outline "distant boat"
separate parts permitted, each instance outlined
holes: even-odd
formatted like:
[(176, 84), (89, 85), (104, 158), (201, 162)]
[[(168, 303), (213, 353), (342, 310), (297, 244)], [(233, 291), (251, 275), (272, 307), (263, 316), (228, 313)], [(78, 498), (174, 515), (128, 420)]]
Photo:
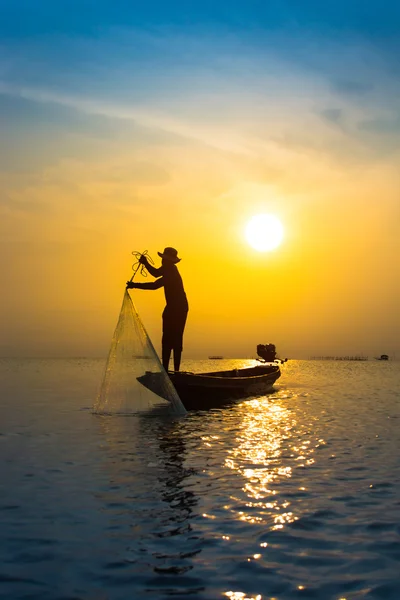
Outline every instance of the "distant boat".
[(375, 357), (376, 360), (385, 360), (385, 361), (389, 360), (389, 356), (387, 354), (383, 354), (379, 357)]
[(220, 360), (224, 358), (223, 356), (216, 355), (214, 356), (209, 356), (208, 359), (213, 360)]

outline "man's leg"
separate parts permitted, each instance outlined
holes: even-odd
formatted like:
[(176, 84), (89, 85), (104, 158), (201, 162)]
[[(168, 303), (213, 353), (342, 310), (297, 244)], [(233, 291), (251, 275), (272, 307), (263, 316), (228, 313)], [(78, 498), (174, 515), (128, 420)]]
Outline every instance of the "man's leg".
[(173, 351), (174, 365), (174, 369), (176, 373), (178, 370), (179, 372), (181, 359), (182, 349), (178, 348), (174, 348)]
[(175, 323), (174, 342), (173, 348), (174, 356), (174, 370), (177, 372), (180, 368), (181, 358), (183, 346), (183, 335), (185, 327), (187, 316), (187, 311), (180, 314), (177, 318)]
[(166, 306), (162, 315), (162, 362), (164, 369), (168, 372), (171, 353), (172, 349), (171, 336), (171, 315)]
[[(162, 362), (164, 369), (168, 372), (169, 365), (171, 353), (172, 349), (170, 347), (163, 344), (162, 347)], [(174, 354), (174, 359), (175, 357), (175, 352)]]

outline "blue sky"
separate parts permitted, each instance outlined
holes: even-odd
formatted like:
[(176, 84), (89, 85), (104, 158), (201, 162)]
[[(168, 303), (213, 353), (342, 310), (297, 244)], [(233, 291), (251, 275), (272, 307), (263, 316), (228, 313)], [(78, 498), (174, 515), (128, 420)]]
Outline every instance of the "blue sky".
[(200, 25), (217, 27), (224, 26), (240, 30), (244, 27), (254, 27), (269, 30), (293, 24), (310, 29), (317, 29), (337, 31), (349, 30), (372, 36), (396, 35), (399, 27), (400, 9), (398, 2), (390, 0), (379, 2), (375, 0), (368, 2), (361, 0), (327, 0), (323, 2), (316, 0), (272, 0), (216, 2), (212, 0), (193, 1), (187, 0), (154, 1), (138, 2), (127, 0), (116, 0), (112, 2), (103, 0), (63, 0), (55, 1), (15, 0), (11, 3), (7, 0), (3, 0), (0, 4), (2, 15), (0, 30), (2, 37), (17, 38), (33, 35), (42, 35), (50, 32), (98, 36), (100, 28), (121, 27), (187, 26)]
[[(1, 13), (0, 100), (1, 153), (4, 169), (25, 171), (71, 156), (91, 158), (107, 151), (107, 144), (157, 143), (197, 141), (223, 151), (256, 154), (255, 141), (243, 143), (244, 137), (258, 135), (267, 119), (268, 134), (277, 143), (324, 151), (342, 161), (366, 162), (397, 153), (400, 129), (399, 89), (400, 81), (400, 4), (396, 2), (281, 0), (251, 2), (179, 1), (165, 2), (95, 1), (0, 0)], [(315, 136), (309, 136), (315, 126)], [(284, 105), (287, 117), (282, 116)]]

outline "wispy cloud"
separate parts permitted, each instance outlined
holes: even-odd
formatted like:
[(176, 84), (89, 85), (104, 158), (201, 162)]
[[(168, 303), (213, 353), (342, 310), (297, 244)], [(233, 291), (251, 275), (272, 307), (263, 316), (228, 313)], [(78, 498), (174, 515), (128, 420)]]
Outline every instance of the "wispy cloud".
[[(226, 152), (255, 157), (270, 152), (283, 152), (279, 140), (303, 136), (307, 144), (310, 128), (326, 139), (328, 153), (334, 133), (317, 118), (318, 114), (329, 120), (330, 111), (340, 111), (342, 125), (346, 121), (347, 129), (341, 130), (353, 154), (357, 154), (357, 146), (367, 142), (358, 136), (357, 123), (381, 118), (394, 109), (400, 84), (385, 74), (384, 65), (370, 43), (343, 39), (339, 43), (329, 39), (307, 38), (300, 34), (288, 41), (284, 34), (275, 33), (267, 43), (227, 34), (213, 35), (209, 33), (188, 37), (181, 33), (165, 31), (149, 34), (132, 30), (112, 31), (101, 40), (63, 39), (63, 50), (57, 58), (46, 58), (47, 47), (41, 42), (30, 60), (28, 52), (14, 60), (14, 66), (0, 84), (0, 92), (42, 103), (54, 103), (93, 115), (103, 116), (110, 119), (129, 121)], [(8, 60), (12, 62), (12, 52), (8, 51)]]
[[(310, 192), (329, 186), (333, 173), (396, 158), (398, 151), (398, 133), (396, 127), (396, 93), (400, 84), (386, 73), (377, 55), (366, 69), (365, 62), (371, 55), (371, 44), (358, 41), (309, 38), (302, 46), (303, 34), (290, 40), (275, 33), (267, 43), (231, 35), (201, 33), (194, 37), (165, 30), (161, 33), (110, 31), (104, 40), (62, 39), (62, 53), (46, 61), (48, 49), (43, 39), (32, 54), (20, 51), (13, 63), (11, 49), (7, 58), (13, 66), (0, 82), (0, 94), (44, 108), (34, 132), (35, 115), (25, 123), (12, 160), (9, 148), (2, 146), (11, 171), (10, 160), (21, 166), (28, 151), (54, 183), (54, 197), (63, 198), (65, 189), (90, 203), (87, 189), (99, 190), (98, 202), (114, 204), (119, 196), (118, 206), (146, 202), (145, 183), (164, 185), (178, 174), (183, 183), (190, 173), (204, 171), (220, 193), (225, 194), (224, 187), (242, 179), (278, 186), (285, 193), (294, 193), (297, 188)], [(13, 187), (32, 185), (32, 175), (8, 179), (8, 199)], [(68, 64), (68, 55), (73, 56), (74, 78), (70, 69), (64, 79), (63, 65)], [(36, 176), (33, 186), (43, 186), (42, 175)], [(8, 205), (21, 208), (14, 194)], [(31, 192), (29, 202), (34, 202), (35, 194)], [(33, 84), (35, 73), (40, 84)], [(73, 192), (71, 186), (73, 181), (78, 188)], [(79, 54), (87, 60), (76, 61)]]

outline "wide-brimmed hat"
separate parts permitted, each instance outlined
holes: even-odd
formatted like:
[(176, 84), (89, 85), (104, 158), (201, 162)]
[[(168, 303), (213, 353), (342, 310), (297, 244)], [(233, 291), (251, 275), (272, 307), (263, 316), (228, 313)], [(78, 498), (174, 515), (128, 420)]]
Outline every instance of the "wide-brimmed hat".
[(171, 247), (166, 247), (163, 253), (159, 252), (158, 253), (159, 256), (173, 263), (178, 263), (182, 259), (178, 258), (178, 253), (176, 249)]

